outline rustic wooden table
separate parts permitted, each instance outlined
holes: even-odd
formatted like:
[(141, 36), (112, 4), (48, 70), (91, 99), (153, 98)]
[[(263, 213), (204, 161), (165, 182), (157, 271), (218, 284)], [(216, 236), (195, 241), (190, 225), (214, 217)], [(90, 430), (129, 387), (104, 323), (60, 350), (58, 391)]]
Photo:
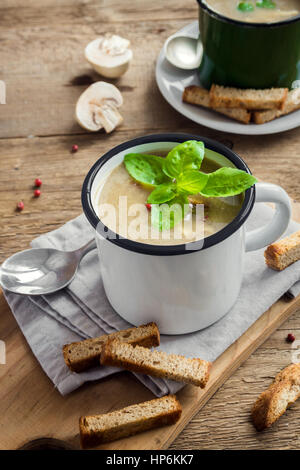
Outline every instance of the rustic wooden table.
[[(7, 105), (0, 105), (0, 215), (1, 219), (0, 240), (0, 262), (16, 251), (27, 247), (33, 237), (58, 227), (81, 212), (80, 193), (83, 178), (93, 162), (109, 148), (138, 135), (170, 131), (183, 131), (211, 137), (230, 146), (245, 159), (257, 177), (284, 186), (293, 199), (300, 201), (299, 170), (300, 129), (296, 129), (277, 135), (254, 137), (239, 136), (213, 131), (191, 122), (174, 111), (162, 98), (155, 83), (154, 72), (156, 57), (166, 37), (198, 17), (196, 0), (133, 0), (126, 2), (119, 0), (29, 0), (2, 0), (0, 8), (0, 79), (5, 81), (7, 89)], [(174, 442), (171, 449), (220, 449), (253, 448), (277, 449), (300, 448), (300, 405), (295, 405), (273, 429), (263, 434), (255, 433), (249, 421), (249, 408), (258, 394), (258, 385), (268, 384), (277, 371), (290, 361), (290, 347), (285, 341), (286, 332), (292, 331), (300, 339), (300, 317), (298, 312), (270, 337), (240, 368), (214, 396)], [(107, 30), (130, 38), (134, 52), (134, 60), (128, 72), (115, 82), (124, 95), (124, 125), (111, 135), (85, 133), (74, 121), (74, 106), (78, 97), (88, 84), (99, 79), (84, 60), (83, 49), (89, 41)], [(0, 339), (6, 341), (12, 362), (7, 366), (0, 366), (0, 377), (9, 376), (15, 383), (12, 412), (18, 413), (18, 396), (22, 392), (17, 373), (23, 368), (17, 363), (20, 349), (28, 348), (1, 296), (0, 309)], [(43, 180), (42, 197), (34, 200), (32, 186), (36, 176)], [(25, 210), (17, 214), (15, 207), (18, 200), (24, 200)], [(78, 144), (80, 150), (73, 155), (70, 151), (72, 144)]]

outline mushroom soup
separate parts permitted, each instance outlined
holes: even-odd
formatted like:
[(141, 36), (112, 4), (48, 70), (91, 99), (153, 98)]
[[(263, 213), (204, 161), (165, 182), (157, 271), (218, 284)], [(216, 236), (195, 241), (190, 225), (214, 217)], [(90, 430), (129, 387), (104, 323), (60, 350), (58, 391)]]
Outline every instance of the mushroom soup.
[[(136, 181), (130, 176), (123, 162), (111, 171), (99, 190), (98, 215), (102, 222), (112, 231), (132, 240), (142, 243), (158, 245), (174, 245), (188, 243), (212, 235), (225, 227), (239, 214), (243, 201), (243, 193), (228, 197), (206, 197), (199, 194), (189, 195), (188, 199), (189, 205), (184, 218), (168, 231), (160, 231), (151, 225), (151, 213), (154, 209), (155, 204), (146, 204), (152, 189), (147, 186)], [(207, 175), (221, 168), (218, 164), (205, 156), (200, 170)], [(124, 218), (124, 207), (125, 201), (119, 202), (126, 195), (127, 214)], [(116, 212), (107, 210), (107, 203), (114, 208)], [(154, 152), (161, 156), (166, 156), (161, 152)]]
[(263, 0), (242, 2), (235, 0), (205, 0), (205, 4), (217, 13), (229, 18), (242, 21), (257, 23), (266, 23), (279, 22), (296, 16), (300, 14), (300, 0)]

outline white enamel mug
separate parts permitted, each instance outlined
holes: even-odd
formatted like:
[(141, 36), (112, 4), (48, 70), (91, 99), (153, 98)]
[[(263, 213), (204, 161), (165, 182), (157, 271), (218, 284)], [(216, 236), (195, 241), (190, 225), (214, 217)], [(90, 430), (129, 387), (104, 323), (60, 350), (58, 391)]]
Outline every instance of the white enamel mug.
[[(226, 314), (237, 300), (242, 281), (244, 253), (264, 247), (277, 239), (286, 231), (291, 215), (291, 207), (288, 195), (282, 188), (274, 184), (258, 183), (246, 191), (242, 207), (235, 219), (220, 231), (204, 239), (201, 247), (195, 242), (178, 245), (164, 246), (144, 244), (120, 237), (107, 229), (99, 219), (97, 212), (100, 190), (110, 172), (123, 161), (124, 155), (130, 152), (155, 154), (156, 151), (168, 151), (179, 143), (188, 140), (202, 140), (210, 157), (223, 166), (235, 167), (250, 173), (249, 169), (243, 160), (230, 149), (218, 142), (197, 135), (181, 134), (159, 134), (137, 138), (115, 147), (100, 158), (91, 169), (85, 179), (82, 191), (82, 202), (85, 215), (95, 230), (101, 273), (106, 294), (112, 306), (119, 315), (133, 325), (138, 325), (153, 321), (157, 323), (161, 334), (180, 334), (192, 332), (208, 327)], [(251, 212), (255, 202), (275, 202), (275, 212), (272, 221), (261, 228), (245, 233), (245, 222)]]

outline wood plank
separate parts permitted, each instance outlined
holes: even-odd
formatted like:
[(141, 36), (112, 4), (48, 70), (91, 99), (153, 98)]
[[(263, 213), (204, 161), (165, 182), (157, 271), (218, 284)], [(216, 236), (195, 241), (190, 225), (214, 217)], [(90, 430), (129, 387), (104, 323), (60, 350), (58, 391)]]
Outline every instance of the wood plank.
[(115, 23), (122, 23), (122, 29), (130, 22), (141, 22), (164, 19), (185, 19), (192, 20), (197, 18), (198, 6), (194, 0), (190, 0), (184, 3), (180, 0), (155, 0), (150, 2), (149, 0), (131, 0), (131, 2), (126, 2), (118, 0), (43, 0), (42, 6), (40, 0), (27, 0), (25, 5), (21, 0), (1, 0), (0, 13), (0, 24), (6, 27), (10, 27), (20, 24), (45, 26), (45, 19), (47, 19), (47, 24), (59, 25), (60, 24), (68, 24), (79, 25), (92, 23), (100, 27)]
[[(80, 213), (80, 189), (84, 175), (98, 156), (113, 146), (138, 135), (155, 132), (184, 131), (215, 138), (231, 147), (244, 158), (256, 176), (264, 180), (282, 185), (294, 199), (300, 200), (299, 172), (300, 162), (298, 155), (300, 133), (298, 129), (273, 136), (250, 137), (233, 135), (212, 131), (192, 123), (174, 111), (161, 97), (155, 83), (154, 68), (156, 56), (165, 38), (197, 17), (197, 6), (195, 0), (189, 0), (183, 4), (178, 0), (133, 0), (128, 3), (117, 0), (44, 0), (41, 4), (40, 0), (2, 0), (0, 7), (0, 78), (7, 82), (8, 104), (0, 107), (0, 214), (2, 222), (0, 230), (0, 263), (13, 252), (27, 247), (31, 238), (55, 228)], [(1, 386), (0, 396), (2, 405), (0, 411), (5, 420), (0, 422), (0, 448), (16, 447), (27, 439), (45, 435), (65, 438), (78, 445), (77, 418), (81, 413), (107, 411), (101, 400), (109, 393), (112, 397), (111, 408), (136, 402), (134, 397), (125, 396), (127, 389), (136, 390), (141, 400), (151, 398), (151, 394), (129, 374), (85, 386), (67, 398), (61, 398), (37, 363), (8, 309), (4, 299), (0, 295), (0, 339), (5, 339), (8, 347), (8, 364), (0, 367)], [(287, 332), (292, 331), (300, 338), (299, 310), (263, 344), (209, 401), (173, 443), (172, 449), (211, 448), (300, 448), (300, 407), (297, 403), (276, 425), (263, 434), (256, 433), (249, 420), (249, 410), (257, 395), (268, 385), (275, 373), (291, 361), (291, 346), (284, 341)], [(123, 110), (125, 124), (111, 136), (86, 134), (75, 122), (73, 116), (75, 102), (80, 93), (92, 81), (100, 79), (85, 62), (82, 53), (86, 43), (104, 31), (120, 32), (131, 39), (135, 56), (132, 66), (123, 78), (114, 82), (120, 87), (125, 99)], [(32, 182), (37, 175), (43, 179), (42, 197), (37, 200), (32, 199)], [(167, 444), (169, 437), (164, 436), (165, 444), (154, 431), (152, 443), (158, 448)], [(21, 198), (25, 200), (25, 211), (19, 215), (15, 211), (15, 203)], [(77, 154), (71, 156), (69, 149), (74, 142), (81, 148)], [(23, 386), (27, 392), (26, 398), (22, 394)], [(25, 138), (32, 135), (45, 137)], [(89, 398), (85, 405), (85, 392)]]
[[(139, 132), (119, 130), (110, 135), (99, 134), (93, 135), (48, 137), (24, 139), (0, 139), (1, 170), (0, 201), (0, 216), (3, 222), (0, 231), (0, 262), (16, 251), (27, 248), (31, 240), (40, 234), (55, 229), (68, 220), (80, 214), (81, 210), (80, 196), (82, 183), (90, 167), (104, 152), (121, 143), (137, 136)], [(288, 191), (291, 197), (300, 200), (300, 188), (299, 184), (300, 162), (297, 151), (300, 140), (299, 131), (294, 130), (283, 134), (273, 143), (271, 152), (265, 142), (268, 138), (257, 137), (254, 141), (240, 136), (232, 136), (232, 140), (225, 134), (202, 128), (201, 135), (213, 138), (231, 147), (244, 158), (256, 176), (263, 180), (280, 184)], [(38, 200), (33, 198), (33, 183), (36, 176), (43, 180), (42, 195)], [(171, 129), (177, 131), (192, 133), (198, 131), (192, 126)], [(17, 213), (15, 207), (18, 200), (24, 200), (25, 208), (22, 213)], [(79, 144), (79, 150), (76, 154), (69, 153), (73, 143)], [(161, 132), (167, 132), (170, 128), (161, 128)], [(158, 132), (154, 129), (149, 129), (149, 133)], [(283, 156), (282, 148), (286, 149)]]
[(300, 336), (299, 308), (292, 317), (273, 333), (267, 341), (253, 353), (245, 363), (235, 372), (209, 401), (175, 440), (170, 448), (187, 450), (192, 449), (229, 449), (233, 450), (248, 449), (262, 449), (266, 450), (279, 449), (300, 449), (300, 402), (294, 405), (270, 428), (262, 433), (257, 433), (249, 418), (251, 408), (260, 393), (269, 386), (278, 371), (282, 369), (291, 362), (292, 345), (285, 341), (287, 334), (292, 331), (299, 340)]
[[(173, 123), (175, 113), (164, 101), (158, 91), (154, 76), (156, 57), (166, 38), (185, 24), (197, 17), (197, 6), (193, 0), (189, 9), (177, 0), (171, 4), (136, 0), (132, 2), (73, 2), (54, 2), (51, 8), (41, 8), (39, 2), (34, 1), (24, 7), (21, 2), (14, 2), (13, 6), (3, 6), (0, 10), (0, 52), (1, 62), (0, 79), (5, 81), (7, 93), (6, 105), (0, 106), (0, 121), (1, 137), (12, 137), (34, 135), (54, 135), (86, 133), (76, 122), (74, 118), (75, 105), (79, 96), (90, 83), (104, 79), (95, 73), (84, 57), (83, 52), (88, 42), (104, 32), (108, 31), (119, 33), (131, 40), (134, 55), (134, 59), (127, 73), (118, 80), (113, 81), (120, 89), (124, 97), (124, 105), (121, 110), (124, 117), (123, 129), (147, 129)], [(22, 28), (15, 35), (15, 29), (21, 22)], [(177, 121), (182, 123), (182, 119), (178, 114)], [(45, 25), (45, 15), (47, 11), (47, 25)], [(159, 103), (159, 107), (154, 107), (152, 103)], [(147, 22), (143, 21), (147, 16)]]
[[(134, 403), (143, 401), (151, 397), (151, 393), (127, 373), (119, 374), (105, 380), (85, 385), (66, 397), (60, 396), (38, 365), (15, 322), (2, 295), (0, 301), (1, 320), (0, 325), (0, 338), (7, 343), (7, 365), (0, 367), (0, 377), (2, 386), (0, 390), (0, 413), (3, 417), (0, 424), (0, 441), (3, 449), (16, 448), (24, 444), (24, 435), (27, 440), (45, 436), (59, 438), (77, 447), (79, 443), (78, 428), (78, 419), (80, 415), (102, 413)], [(167, 448), (193, 417), (218, 389), (264, 340), (286, 320), (293, 313), (300, 309), (300, 296), (296, 299), (288, 301), (281, 299), (266, 312), (233, 344), (214, 362), (209, 382), (204, 390), (191, 386), (187, 386), (177, 394), (183, 407), (183, 413), (180, 421), (173, 426), (165, 427), (98, 447), (104, 449), (156, 449)], [(300, 216), (300, 203), (294, 206), (294, 215)], [(32, 393), (32, 383), (35, 383), (35, 394)]]

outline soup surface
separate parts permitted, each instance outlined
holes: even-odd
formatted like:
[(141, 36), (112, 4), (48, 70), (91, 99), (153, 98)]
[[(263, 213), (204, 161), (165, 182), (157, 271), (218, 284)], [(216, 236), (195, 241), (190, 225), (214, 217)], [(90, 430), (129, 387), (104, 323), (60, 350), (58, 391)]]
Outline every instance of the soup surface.
[[(278, 22), (296, 16), (300, 14), (300, 0), (277, 0), (265, 2), (266, 7), (261, 6), (257, 6), (257, 1), (242, 2), (235, 0), (205, 0), (205, 2), (211, 9), (224, 16), (241, 21), (252, 22)], [(242, 10), (238, 8), (241, 3), (250, 5), (251, 10)]]
[[(98, 206), (98, 214), (100, 219), (108, 228), (126, 238), (143, 243), (159, 245), (178, 245), (202, 239), (211, 235), (222, 229), (236, 217), (242, 207), (243, 195), (224, 198), (206, 198), (199, 195), (190, 196), (190, 208), (184, 219), (168, 231), (157, 231), (151, 224), (151, 212), (146, 206), (146, 202), (151, 190), (133, 180), (122, 163), (113, 170), (106, 179), (100, 190)], [(209, 173), (221, 167), (211, 160), (204, 158), (200, 171)], [(120, 206), (120, 197), (126, 196), (126, 216), (124, 210), (125, 198)], [(110, 210), (111, 206), (115, 210)]]

